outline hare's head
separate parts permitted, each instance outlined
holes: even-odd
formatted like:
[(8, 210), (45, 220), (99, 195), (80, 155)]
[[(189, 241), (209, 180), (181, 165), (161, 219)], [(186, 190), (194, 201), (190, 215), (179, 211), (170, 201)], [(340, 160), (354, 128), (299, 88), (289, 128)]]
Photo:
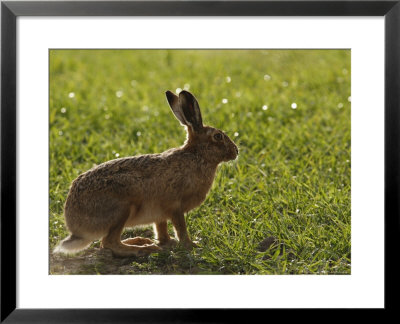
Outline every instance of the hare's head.
[(238, 149), (234, 142), (222, 131), (212, 127), (203, 125), (202, 118), (199, 105), (195, 97), (189, 92), (185, 91), (181, 91), (178, 96), (167, 90), (166, 95), (169, 104), (176, 118), (187, 128), (188, 136), (185, 148), (197, 151), (202, 154), (204, 159), (217, 163), (236, 159), (238, 153)]

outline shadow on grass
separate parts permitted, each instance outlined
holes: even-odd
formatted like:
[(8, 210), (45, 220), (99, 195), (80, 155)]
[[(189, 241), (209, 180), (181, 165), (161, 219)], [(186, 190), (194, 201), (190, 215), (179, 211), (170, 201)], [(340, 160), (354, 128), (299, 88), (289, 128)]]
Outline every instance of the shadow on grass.
[[(240, 269), (240, 265), (232, 261), (225, 261), (223, 267), (219, 266), (212, 262), (207, 261), (202, 248), (196, 248), (191, 251), (186, 250), (180, 246), (146, 256), (136, 257), (126, 257), (122, 258), (113, 256), (111, 250), (99, 248), (101, 243), (97, 242), (87, 249), (79, 253), (72, 255), (56, 254), (50, 253), (50, 262), (49, 273), (52, 275), (70, 275), (74, 274), (83, 275), (104, 275), (109, 274), (113, 275), (156, 274), (169, 274), (173, 275), (186, 274), (235, 274), (246, 273), (246, 271)], [(262, 253), (262, 260), (270, 260), (273, 254), (277, 255), (281, 255), (279, 245), (274, 245), (274, 249), (270, 251), (268, 246), (260, 246)], [(272, 242), (268, 242), (267, 245), (272, 245)]]

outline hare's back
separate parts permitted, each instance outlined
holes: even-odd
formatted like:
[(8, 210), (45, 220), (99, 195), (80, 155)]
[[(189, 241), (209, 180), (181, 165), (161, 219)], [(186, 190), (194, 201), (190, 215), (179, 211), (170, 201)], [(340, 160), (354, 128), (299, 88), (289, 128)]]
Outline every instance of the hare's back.
[(83, 173), (75, 179), (71, 186), (70, 193), (75, 192), (81, 194), (99, 192), (109, 192), (118, 194), (125, 193), (136, 186), (145, 179), (154, 175), (155, 171), (163, 161), (159, 158), (159, 154), (150, 154), (145, 155), (122, 158), (108, 161), (97, 166)]

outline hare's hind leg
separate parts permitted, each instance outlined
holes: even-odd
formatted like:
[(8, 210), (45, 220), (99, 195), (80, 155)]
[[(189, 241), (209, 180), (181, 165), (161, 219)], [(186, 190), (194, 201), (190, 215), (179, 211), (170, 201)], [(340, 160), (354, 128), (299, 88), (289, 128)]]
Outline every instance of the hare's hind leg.
[[(130, 238), (123, 240), (122, 243), (128, 245), (136, 245), (141, 246), (145, 245), (154, 244), (154, 241), (148, 238), (144, 238), (137, 236), (139, 237)], [(137, 216), (138, 208), (133, 205), (130, 207), (129, 216), (125, 223), (124, 227), (131, 227), (137, 225)]]
[(128, 245), (121, 241), (121, 236), (124, 226), (125, 222), (121, 222), (121, 223), (112, 228), (107, 235), (102, 240), (102, 246), (111, 250), (115, 256), (125, 257), (130, 256), (139, 256), (148, 255), (154, 252), (160, 251), (162, 249), (155, 244), (139, 246), (141, 245)]
[(129, 238), (122, 241), (123, 244), (130, 245), (139, 245), (154, 244), (154, 241), (148, 238), (140, 237), (135, 237), (133, 238)]

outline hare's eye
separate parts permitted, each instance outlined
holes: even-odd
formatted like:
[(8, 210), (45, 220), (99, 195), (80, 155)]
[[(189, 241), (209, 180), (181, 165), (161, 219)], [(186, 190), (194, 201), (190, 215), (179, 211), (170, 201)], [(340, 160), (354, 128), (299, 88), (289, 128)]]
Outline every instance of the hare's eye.
[(214, 135), (214, 139), (218, 141), (222, 140), (222, 134), (221, 133), (217, 133)]

